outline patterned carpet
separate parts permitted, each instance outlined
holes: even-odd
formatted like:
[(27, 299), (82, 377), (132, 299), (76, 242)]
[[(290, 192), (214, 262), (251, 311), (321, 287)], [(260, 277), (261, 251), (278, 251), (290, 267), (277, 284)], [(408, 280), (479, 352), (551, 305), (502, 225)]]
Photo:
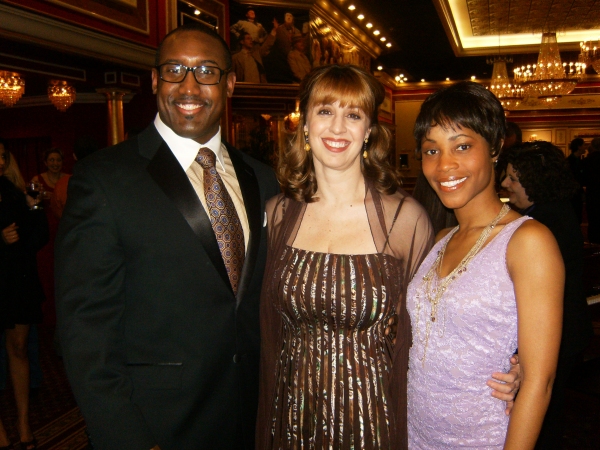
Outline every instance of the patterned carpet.
[[(38, 392), (33, 394), (30, 400), (30, 422), (40, 450), (78, 450), (87, 448), (87, 437), (85, 433), (85, 424), (73, 397), (70, 387), (67, 381), (61, 358), (57, 357), (52, 347), (53, 330), (45, 327), (39, 327), (40, 345), (40, 359), (43, 375), (43, 380)], [(10, 385), (0, 393), (0, 408), (2, 420), (12, 442), (16, 444), (19, 440), (15, 426), (16, 422), (16, 411), (12, 389)]]
[[(56, 356), (52, 346), (53, 329), (40, 327), (40, 356), (42, 369), (44, 376), (40, 390), (31, 398), (30, 413), (31, 425), (38, 442), (38, 449), (43, 450), (83, 450), (87, 448), (87, 437), (85, 433), (85, 423), (77, 407), (65, 375), (62, 360)], [(565, 414), (565, 434), (563, 438), (563, 449), (570, 450), (600, 449), (600, 304), (591, 307), (595, 327), (596, 335), (586, 354), (586, 363), (577, 369), (571, 381), (571, 388), (567, 393), (567, 402)], [(16, 416), (11, 386), (0, 392), (0, 415), (13, 444), (19, 441), (15, 427)]]

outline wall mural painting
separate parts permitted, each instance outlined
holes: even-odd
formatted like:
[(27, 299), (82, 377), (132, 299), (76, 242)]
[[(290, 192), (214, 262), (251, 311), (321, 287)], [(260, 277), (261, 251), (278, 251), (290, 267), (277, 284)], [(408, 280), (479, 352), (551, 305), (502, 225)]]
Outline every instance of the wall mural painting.
[(231, 6), (230, 40), (233, 57), (233, 69), (236, 73), (237, 82), (254, 83), (298, 83), (315, 67), (326, 64), (355, 64), (370, 69), (370, 57), (363, 53), (346, 38), (313, 13), (303, 9), (241, 5), (232, 1)]

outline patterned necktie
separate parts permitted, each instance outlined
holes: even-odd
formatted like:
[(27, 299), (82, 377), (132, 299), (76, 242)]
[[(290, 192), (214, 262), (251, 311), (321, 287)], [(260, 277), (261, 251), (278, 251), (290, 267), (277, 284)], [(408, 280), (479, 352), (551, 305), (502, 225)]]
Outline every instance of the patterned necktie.
[(212, 227), (214, 231), (222, 257), (224, 261), (230, 282), (234, 292), (236, 294), (245, 256), (245, 247), (243, 229), (231, 197), (226, 189), (222, 180), (215, 167), (216, 156), (214, 152), (203, 146), (195, 159), (203, 169), (203, 184), (207, 207)]

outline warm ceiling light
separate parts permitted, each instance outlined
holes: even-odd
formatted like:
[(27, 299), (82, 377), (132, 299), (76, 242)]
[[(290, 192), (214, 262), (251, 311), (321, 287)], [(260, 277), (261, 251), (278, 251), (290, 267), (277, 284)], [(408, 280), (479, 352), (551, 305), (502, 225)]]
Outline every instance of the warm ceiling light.
[(201, 14), (200, 10), (196, 9), (194, 12), (195, 15), (199, 15)]
[(401, 77), (397, 75), (395, 78), (396, 81), (400, 81)]
[(50, 80), (48, 88), (48, 96), (53, 105), (60, 111), (64, 112), (72, 105), (76, 98), (76, 89), (66, 81), (54, 80)]
[(366, 26), (368, 28), (372, 28), (373, 26), (373, 24), (371, 23), (367, 23)]
[(537, 64), (530, 66), (518, 68), (514, 69), (514, 78), (516, 83), (520, 84), (523, 89), (524, 96), (527, 98), (536, 98), (548, 101), (548, 99), (554, 99), (572, 92), (578, 82), (582, 80), (585, 76), (586, 64), (581, 62), (562, 63), (557, 42), (555, 32), (550, 33), (543, 33)]
[(425, 82), (425, 79), (423, 78), (422, 77), (421, 82)]
[(360, 14), (356, 17), (360, 20), (362, 20), (366, 17), (362, 14)]
[(448, 77), (447, 76), (446, 81), (450, 81), (450, 78)]
[(352, 11), (356, 9), (355, 5), (352, 4), (348, 6), (348, 9)]
[(378, 30), (376, 30), (372, 33), (377, 36), (378, 35), (380, 34), (380, 31)]
[(385, 42), (387, 39), (385, 37), (381, 37), (380, 40), (380, 41)]
[(25, 81), (20, 76), (20, 74), (14, 72), (0, 71), (0, 99), (5, 106), (11, 107), (23, 96), (25, 89)]
[(474, 74), (472, 77), (471, 75), (471, 80), (475, 80), (476, 78), (476, 77)]
[(493, 68), (491, 82), (489, 89), (498, 99), (505, 110), (509, 110), (520, 104), (523, 99), (523, 89), (512, 80), (508, 78), (508, 73), (506, 65), (507, 62), (512, 62), (512, 58), (505, 56), (496, 56), (487, 60), (488, 64), (493, 64)]
[(387, 43), (386, 46), (387, 48), (388, 46), (388, 48), (392, 46), (392, 44), (391, 43)]
[(377, 66), (377, 69), (378, 71), (382, 71), (383, 70), (383, 66)]

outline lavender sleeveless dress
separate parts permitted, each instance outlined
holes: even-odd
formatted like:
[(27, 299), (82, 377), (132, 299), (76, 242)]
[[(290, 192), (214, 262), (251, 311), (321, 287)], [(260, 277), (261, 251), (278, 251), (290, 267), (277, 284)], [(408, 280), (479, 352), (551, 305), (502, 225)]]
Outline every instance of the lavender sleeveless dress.
[[(409, 449), (444, 449), (465, 447), (481, 449), (502, 449), (508, 426), (508, 418), (504, 413), (506, 403), (490, 396), (491, 390), (485, 383), (494, 371), (508, 371), (510, 357), (517, 348), (517, 315), (514, 288), (506, 266), (506, 248), (515, 230), (530, 217), (522, 217), (506, 225), (469, 263), (466, 271), (448, 286), (438, 306), (436, 321), (432, 323), (424, 361), (426, 321), (430, 321), (430, 303), (425, 292), (423, 277), (428, 273), (442, 245), (451, 238), (452, 232), (435, 245), (420, 267), (408, 288), (407, 305), (412, 323), (413, 343), (410, 353), (408, 381), (408, 427)], [(434, 286), (440, 281), (436, 274), (433, 282)]]

